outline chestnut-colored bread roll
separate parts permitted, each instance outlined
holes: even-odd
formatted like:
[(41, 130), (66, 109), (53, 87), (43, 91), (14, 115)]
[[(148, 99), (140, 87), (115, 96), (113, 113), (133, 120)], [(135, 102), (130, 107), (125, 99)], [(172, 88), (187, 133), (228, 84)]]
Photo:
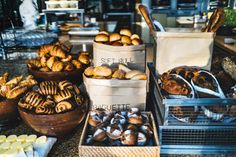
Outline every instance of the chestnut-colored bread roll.
[(109, 36), (109, 33), (106, 31), (101, 31), (97, 34), (103, 34)]
[(72, 60), (72, 64), (77, 68), (75, 69), (79, 69), (82, 68), (82, 64), (78, 61), (76, 60)]
[(72, 96), (72, 94), (69, 89), (65, 89), (60, 91), (55, 95), (53, 96), (56, 101), (56, 102), (60, 102), (64, 100), (70, 99)]
[(123, 44), (119, 41), (117, 41), (113, 43), (112, 46), (123, 46)]
[(66, 111), (71, 110), (73, 107), (71, 103), (67, 101), (62, 101), (56, 105), (55, 109), (57, 113), (60, 113)]
[(50, 55), (55, 57), (62, 58), (62, 59), (66, 58), (66, 54), (62, 49), (60, 46), (55, 45), (51, 51), (50, 50)]
[(88, 52), (81, 52), (78, 58), (78, 62), (79, 60), (82, 64), (86, 64), (86, 65), (90, 63), (89, 55)]
[(60, 89), (61, 90), (68, 89), (72, 90), (74, 88), (72, 83), (66, 80), (62, 81), (60, 81), (58, 85)]
[(95, 39), (96, 42), (105, 42), (109, 41), (109, 37), (107, 35), (103, 34), (100, 34), (96, 36)]
[(120, 40), (121, 38), (120, 34), (116, 33), (111, 33), (113, 34), (110, 34), (109, 38), (109, 42), (112, 42)]
[(126, 36), (131, 37), (132, 34), (130, 30), (128, 29), (121, 29), (120, 31), (120, 35), (122, 35)]
[(125, 79), (125, 75), (126, 73), (122, 70), (117, 70), (113, 73), (112, 78), (120, 79), (122, 79), (120, 80)]
[(99, 77), (108, 77), (112, 75), (112, 70), (109, 68), (105, 66), (97, 66), (99, 67), (95, 67), (93, 71), (93, 74), (96, 78), (96, 76)]
[(31, 59), (27, 61), (27, 64), (29, 68), (40, 68), (42, 66), (39, 60), (37, 59)]
[(57, 60), (56, 57), (53, 56), (49, 58), (46, 63), (48, 68), (52, 69), (52, 67), (55, 61)]
[(57, 72), (59, 72), (63, 70), (63, 62), (57, 61), (56, 60), (53, 64), (52, 69), (52, 71)]
[(131, 44), (131, 40), (130, 37), (126, 36), (122, 36), (121, 38), (121, 42), (124, 44), (129, 44), (127, 45)]
[(92, 71), (94, 71), (94, 67), (89, 67), (85, 69), (84, 74), (88, 77), (92, 77), (94, 72)]

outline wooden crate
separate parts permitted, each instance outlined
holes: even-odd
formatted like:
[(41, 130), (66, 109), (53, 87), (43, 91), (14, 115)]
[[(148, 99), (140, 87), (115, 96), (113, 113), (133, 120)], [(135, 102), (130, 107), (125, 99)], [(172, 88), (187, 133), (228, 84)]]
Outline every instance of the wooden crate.
[(94, 146), (84, 145), (84, 142), (87, 136), (87, 130), (89, 125), (88, 123), (89, 115), (91, 114), (88, 114), (82, 134), (80, 139), (79, 148), (79, 156), (82, 157), (120, 157), (124, 156), (129, 157), (160, 157), (160, 148), (158, 139), (157, 130), (152, 113), (150, 112), (141, 112), (146, 114), (149, 116), (151, 123), (152, 127), (153, 125), (154, 139), (154, 146)]

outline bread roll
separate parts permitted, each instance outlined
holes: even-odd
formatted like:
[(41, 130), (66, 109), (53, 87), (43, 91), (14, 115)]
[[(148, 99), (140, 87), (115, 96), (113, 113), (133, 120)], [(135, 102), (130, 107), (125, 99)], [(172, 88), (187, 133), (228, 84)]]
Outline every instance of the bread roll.
[(140, 45), (142, 43), (140, 39), (134, 39), (130, 42), (134, 45)]
[(147, 78), (146, 74), (142, 73), (143, 74), (138, 74), (133, 76), (132, 78), (131, 76), (131, 80), (147, 80)]
[(59, 72), (63, 70), (63, 62), (57, 61), (56, 60), (53, 64), (52, 69), (53, 72)]
[(132, 34), (130, 30), (128, 29), (121, 29), (120, 31), (120, 35), (122, 35), (126, 36), (131, 37)]
[(66, 62), (62, 63), (64, 64), (64, 70), (67, 71), (71, 71), (75, 69), (74, 65), (70, 62)]
[(109, 41), (112, 42), (120, 40), (121, 38), (120, 34), (116, 33), (112, 33), (109, 37)]
[(84, 74), (88, 77), (92, 77), (94, 72), (92, 71), (94, 71), (94, 67), (89, 67), (85, 69)]
[(79, 69), (82, 68), (82, 64), (78, 61), (76, 60), (72, 60), (72, 64), (77, 68), (75, 69)]
[(43, 55), (40, 59), (40, 62), (42, 67), (46, 67), (47, 66), (46, 62), (47, 64), (47, 58), (44, 56)]
[(101, 31), (97, 34), (103, 34), (107, 36), (109, 36), (109, 33), (106, 31)]
[(128, 72), (127, 72), (125, 76), (126, 79), (130, 79), (136, 75), (138, 74), (142, 74), (142, 72), (137, 70), (132, 70)]
[(118, 64), (118, 69), (121, 70), (122, 70), (127, 73), (128, 72), (132, 70), (130, 69), (126, 66), (122, 64)]
[(122, 70), (117, 70), (113, 73), (112, 78), (123, 80), (121, 79), (125, 79), (125, 75), (126, 73)]
[(38, 51), (39, 58), (40, 57), (46, 56), (45, 55), (50, 53), (50, 52), (54, 46), (52, 45), (43, 45), (43, 47), (42, 45)]
[(72, 57), (73, 56), (69, 55), (65, 58), (60, 60), (63, 62), (68, 62), (72, 60)]
[(105, 42), (109, 41), (109, 37), (107, 35), (103, 34), (100, 34), (96, 36), (95, 39), (96, 42)]
[(124, 44), (126, 44), (130, 45), (131, 44), (131, 40), (130, 37), (126, 36), (122, 36), (121, 38), (121, 42)]
[(95, 67), (93, 71), (93, 75), (96, 77), (108, 77), (112, 75), (112, 70), (109, 68), (105, 66), (97, 66), (99, 67)]
[(53, 56), (51, 57), (47, 60), (46, 64), (48, 68), (52, 69), (52, 67), (55, 61), (57, 60), (56, 57)]
[(135, 34), (133, 34), (130, 38), (131, 40), (136, 39), (140, 39), (139, 35)]
[(117, 41), (113, 43), (112, 46), (123, 46), (123, 44), (119, 41)]

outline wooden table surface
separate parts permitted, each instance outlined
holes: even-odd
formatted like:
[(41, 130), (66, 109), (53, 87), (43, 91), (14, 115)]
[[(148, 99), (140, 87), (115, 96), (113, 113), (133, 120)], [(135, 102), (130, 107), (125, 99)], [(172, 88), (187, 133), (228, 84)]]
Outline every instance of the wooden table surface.
[[(229, 53), (234, 54), (232, 55), (236, 55), (236, 43), (232, 44), (225, 44), (224, 42), (224, 38), (227, 36), (216, 36), (215, 39), (215, 45)], [(236, 39), (236, 36), (232, 36), (234, 37), (230, 37)]]

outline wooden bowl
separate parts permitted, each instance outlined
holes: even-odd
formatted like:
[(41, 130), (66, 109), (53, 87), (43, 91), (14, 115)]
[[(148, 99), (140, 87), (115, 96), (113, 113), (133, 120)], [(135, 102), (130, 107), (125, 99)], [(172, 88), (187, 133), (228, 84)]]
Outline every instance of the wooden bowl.
[(78, 69), (71, 71), (55, 72), (49, 71), (51, 72), (44, 72), (28, 68), (28, 73), (34, 76), (35, 79), (40, 82), (43, 81), (50, 81), (48, 80), (54, 81), (58, 81), (67, 80), (74, 83), (82, 83), (82, 75), (84, 71), (85, 68)]
[(34, 130), (39, 133), (44, 135), (60, 137), (69, 133), (79, 125), (83, 120), (87, 114), (88, 106), (88, 100), (86, 100), (84, 107), (78, 107), (71, 111), (70, 111), (63, 113), (48, 115), (40, 115), (28, 112), (23, 109), (19, 107), (18, 108), (20, 115), (24, 122)]
[(19, 100), (19, 98), (14, 98), (16, 99), (8, 99), (0, 100), (0, 126), (5, 126), (14, 125), (13, 123), (17, 122), (19, 118), (19, 114), (17, 109), (17, 105)]

